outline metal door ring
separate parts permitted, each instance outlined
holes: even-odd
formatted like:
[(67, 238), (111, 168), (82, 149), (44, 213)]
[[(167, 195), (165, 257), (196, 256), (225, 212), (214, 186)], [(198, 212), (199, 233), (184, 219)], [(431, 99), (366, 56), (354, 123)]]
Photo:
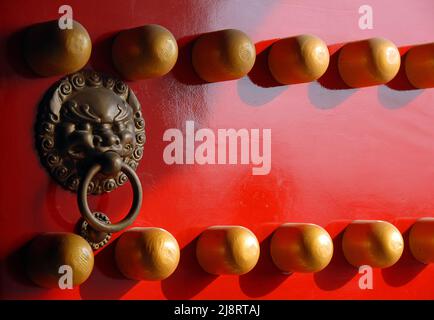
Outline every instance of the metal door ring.
[(109, 233), (119, 232), (133, 223), (139, 213), (142, 201), (142, 187), (139, 178), (136, 173), (131, 167), (122, 162), (121, 171), (127, 175), (132, 186), (133, 192), (133, 198), (132, 205), (126, 217), (118, 223), (108, 224), (97, 219), (90, 209), (88, 205), (87, 197), (89, 186), (94, 176), (101, 171), (102, 167), (99, 163), (92, 165), (91, 167), (81, 181), (77, 191), (77, 197), (79, 209), (83, 217), (89, 224), (93, 228), (98, 231)]

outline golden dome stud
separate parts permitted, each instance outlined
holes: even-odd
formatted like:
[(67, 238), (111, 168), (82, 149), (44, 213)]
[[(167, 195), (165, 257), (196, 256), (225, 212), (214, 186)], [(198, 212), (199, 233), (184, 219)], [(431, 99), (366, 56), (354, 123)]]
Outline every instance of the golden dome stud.
[(404, 246), (404, 241), (402, 236), (398, 229), (390, 223), (384, 221), (372, 220), (357, 220), (349, 224), (345, 230), (342, 241), (342, 248), (345, 257), (350, 264), (357, 267), (364, 265), (368, 265), (375, 268), (386, 268), (395, 264), (400, 258), (403, 252)]
[(297, 36), (280, 39), (271, 46), (268, 56), (268, 63), (270, 71), (276, 81), (282, 84), (294, 84), (314, 81), (321, 77), (326, 71), (330, 60), (328, 48), (324, 41), (317, 37), (312, 35), (299, 35)]
[(130, 80), (135, 80), (160, 77), (168, 73), (174, 66), (178, 57), (178, 46), (175, 38), (169, 30), (159, 25), (154, 24), (150, 24), (120, 32), (115, 38), (112, 48), (112, 57), (114, 65), (124, 78)]
[(227, 274), (238, 275), (244, 274), (252, 270), (258, 261), (260, 253), (260, 247), (256, 236), (247, 228), (240, 226), (214, 226), (205, 230), (200, 236), (197, 242), (196, 251), (197, 260), (203, 269), (210, 274), (219, 275)]
[(270, 244), (270, 251), (273, 262), (280, 270), (286, 273), (300, 272), (302, 273), (317, 272), (325, 268), (331, 261), (333, 254), (333, 242), (328, 232), (318, 225), (306, 223), (286, 223), (278, 227), (272, 236)]
[(51, 233), (45, 233), (38, 236), (32, 241), (28, 249), (27, 254), (26, 269), (30, 279), (36, 284), (42, 287), (49, 288), (59, 288), (59, 282), (60, 278), (63, 274), (60, 268), (63, 266), (69, 266), (72, 271), (73, 286), (79, 285), (86, 281), (92, 272), (94, 264), (94, 257), (92, 249), (86, 240), (76, 234), (63, 232), (53, 232)]
[(115, 251), (115, 258), (118, 268), (125, 277), (135, 280), (163, 280), (170, 276), (176, 269), (178, 265), (180, 257), (179, 245), (173, 235), (161, 228), (152, 228), (134, 228), (127, 231), (120, 236), (116, 244)]
[(409, 244), (412, 254), (416, 259), (425, 264), (434, 263), (434, 218), (421, 218), (416, 221), (410, 230), (409, 237)]
[(369, 39), (347, 43), (340, 50), (338, 58), (338, 67), (341, 78), (347, 85), (354, 88), (385, 84), (394, 78), (397, 74), (399, 70), (401, 62), (399, 50), (391, 41), (380, 38), (373, 38)]
[(208, 33), (202, 35), (194, 42), (192, 53), (192, 62), (195, 70), (199, 77), (208, 82), (216, 82), (237, 79), (246, 75), (253, 67), (256, 57), (255, 45), (249, 37), (241, 31), (233, 29), (227, 29)]
[(56, 20), (31, 26), (25, 37), (24, 44), (24, 55), (31, 69), (36, 73), (42, 76), (50, 76), (68, 74), (78, 71), (86, 65), (90, 57), (92, 48), (92, 43), (89, 35), (86, 29), (78, 21), (73, 21), (72, 29), (60, 29), (58, 25), (58, 21)]
[(409, 50), (405, 56), (405, 62), (404, 60), (406, 74), (408, 79), (413, 86), (420, 89), (429, 88), (434, 87), (434, 43), (428, 43), (415, 46), (409, 49)]

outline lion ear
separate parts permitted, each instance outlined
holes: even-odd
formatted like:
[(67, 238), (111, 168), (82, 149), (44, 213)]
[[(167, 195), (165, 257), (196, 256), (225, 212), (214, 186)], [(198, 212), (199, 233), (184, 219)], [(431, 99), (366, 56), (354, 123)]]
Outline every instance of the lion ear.
[(129, 105), (133, 108), (134, 113), (139, 111), (141, 110), (141, 106), (139, 101), (138, 100), (136, 96), (131, 89), (128, 89), (128, 96), (127, 101)]
[(60, 113), (61, 105), (62, 105), (62, 101), (59, 93), (59, 89), (56, 89), (51, 98), (49, 104), (50, 112), (59, 117)]

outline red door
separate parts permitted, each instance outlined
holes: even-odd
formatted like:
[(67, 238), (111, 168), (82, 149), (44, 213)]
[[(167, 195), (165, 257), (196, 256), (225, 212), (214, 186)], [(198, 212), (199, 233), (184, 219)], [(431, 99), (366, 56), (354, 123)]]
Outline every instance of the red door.
[[(64, 1), (0, 1), (0, 107), (2, 140), (0, 206), (1, 299), (378, 299), (434, 299), (433, 266), (420, 263), (411, 256), (406, 242), (403, 256), (393, 267), (373, 270), (373, 289), (363, 290), (358, 286), (361, 274), (344, 260), (340, 244), (343, 229), (354, 219), (386, 220), (394, 224), (405, 237), (416, 218), (434, 216), (434, 125), (434, 89), (397, 90), (384, 85), (355, 89), (329, 89), (316, 82), (284, 86), (264, 85), (254, 72), (238, 80), (213, 83), (197, 83), (188, 55), (191, 42), (198, 34), (228, 28), (242, 29), (254, 41), (258, 53), (256, 71), (261, 68), (261, 53), (268, 40), (302, 34), (315, 34), (331, 45), (375, 37), (385, 37), (401, 47), (434, 41), (434, 3), (429, 0), (369, 1), (373, 11), (373, 29), (359, 29), (360, 1), (328, 1), (252, 0), (238, 1), (190, 0), (139, 1), (127, 0), (69, 1), (75, 19), (86, 27), (94, 44), (87, 68), (119, 77), (111, 62), (111, 41), (118, 31), (150, 23), (160, 24), (170, 30), (178, 41), (180, 53), (177, 64), (169, 74), (160, 78), (127, 82), (139, 99), (146, 124), (146, 141), (143, 158), (137, 170), (143, 189), (143, 205), (134, 226), (152, 226), (164, 228), (174, 235), (181, 247), (181, 260), (176, 271), (164, 281), (134, 281), (125, 279), (115, 267), (113, 241), (95, 254), (95, 266), (89, 280), (73, 290), (36, 288), (23, 274), (22, 249), (35, 235), (50, 231), (72, 232), (80, 216), (73, 193), (66, 191), (52, 180), (41, 165), (35, 148), (34, 131), (37, 107), (46, 90), (61, 77), (39, 77), (30, 72), (22, 58), (21, 42), (23, 29), (37, 23), (59, 18), (58, 9)], [(166, 129), (177, 128), (184, 132), (187, 121), (194, 121), (196, 128), (208, 128), (215, 132), (222, 128), (271, 129), (271, 171), (265, 175), (252, 175), (252, 164), (199, 164), (169, 165), (164, 162), (163, 152), (168, 143), (162, 139)], [(323, 226), (334, 239), (335, 251), (330, 265), (318, 273), (283, 275), (273, 266), (269, 256), (269, 235), (284, 222), (309, 222)], [(195, 240), (205, 228), (215, 225), (241, 225), (253, 230), (262, 246), (258, 266), (243, 276), (211, 276), (201, 269), (195, 260)], [(129, 188), (123, 187), (109, 194), (92, 197), (90, 203), (95, 210), (105, 212), (114, 220), (124, 217), (130, 204), (131, 194)]]

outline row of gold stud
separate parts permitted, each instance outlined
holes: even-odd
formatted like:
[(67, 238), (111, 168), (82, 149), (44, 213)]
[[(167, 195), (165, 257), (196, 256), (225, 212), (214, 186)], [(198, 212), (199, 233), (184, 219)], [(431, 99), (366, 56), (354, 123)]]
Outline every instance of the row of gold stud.
[[(180, 252), (178, 242), (172, 234), (161, 228), (149, 227), (145, 228), (133, 228), (123, 233), (115, 243), (115, 258), (118, 268), (126, 278), (138, 280), (163, 280), (170, 276), (177, 268), (180, 258)], [(84, 282), (92, 272), (94, 260), (93, 252), (87, 241), (77, 235), (70, 233), (47, 233), (39, 236), (31, 244), (28, 253), (27, 267), (30, 278), (38, 285), (51, 288), (58, 287), (58, 268), (63, 265), (69, 265), (73, 271), (74, 285), (78, 285)], [(258, 262), (260, 254), (260, 245), (254, 233), (243, 226), (212, 226), (201, 233), (196, 244), (196, 257), (199, 264), (206, 272), (216, 275), (242, 275), (252, 270)], [(285, 273), (322, 271), (330, 262), (333, 255), (333, 242), (328, 232), (317, 224), (303, 223), (286, 223), (279, 226), (271, 236), (270, 247), (271, 258), (278, 269)], [(392, 223), (376, 220), (355, 220), (347, 226), (342, 236), (342, 248), (344, 256), (351, 265), (358, 267), (366, 265), (376, 268), (386, 268), (395, 264), (400, 258), (404, 249), (404, 240), (398, 229)], [(416, 259), (425, 264), (434, 263), (434, 218), (421, 218), (414, 223), (409, 234), (409, 243), (410, 251)]]
[[(153, 24), (122, 31), (114, 39), (112, 49), (112, 59), (116, 68), (125, 79), (136, 80), (164, 76), (174, 67), (178, 58), (178, 46), (175, 38), (170, 31), (161, 26)], [(38, 75), (47, 76), (73, 73), (83, 68), (90, 58), (92, 45), (88, 32), (80, 23), (74, 20), (72, 29), (60, 30), (56, 20), (31, 27), (26, 38), (25, 55), (29, 65)], [(240, 78), (248, 74), (255, 64), (256, 52), (254, 43), (244, 32), (234, 29), (227, 29), (203, 34), (195, 40), (192, 50), (192, 65), (200, 78), (208, 82), (226, 81)], [(401, 56), (399, 50), (391, 41), (379, 37), (344, 44), (339, 52), (337, 64), (340, 76), (347, 86), (355, 88), (384, 84), (392, 80), (397, 74), (401, 65)], [(277, 82), (283, 85), (310, 82), (319, 79), (328, 70), (330, 59), (329, 51), (325, 42), (314, 35), (300, 35), (276, 40), (268, 49), (268, 69)], [(404, 64), (405, 74), (412, 85), (416, 88), (427, 88), (434, 87), (434, 42), (411, 47), (406, 54)]]

